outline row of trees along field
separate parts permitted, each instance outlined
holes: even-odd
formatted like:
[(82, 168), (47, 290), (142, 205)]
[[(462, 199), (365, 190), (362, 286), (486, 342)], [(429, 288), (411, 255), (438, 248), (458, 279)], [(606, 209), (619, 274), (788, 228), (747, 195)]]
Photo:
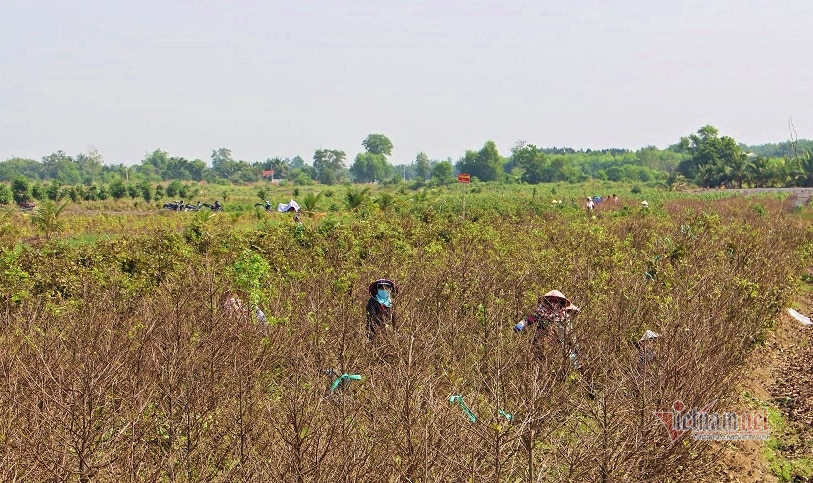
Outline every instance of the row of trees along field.
[(239, 184), (261, 181), (264, 173), (274, 172), (271, 177), (299, 185), (317, 183), (373, 182), (396, 183), (407, 180), (441, 185), (454, 182), (455, 173), (466, 172), (483, 181), (495, 181), (507, 183), (583, 182), (589, 179), (660, 183), (669, 189), (681, 183), (693, 182), (702, 187), (731, 186), (738, 187), (813, 186), (813, 141), (808, 140), (753, 146), (740, 145), (731, 137), (721, 136), (714, 126), (704, 126), (695, 133), (681, 138), (679, 142), (663, 150), (650, 146), (634, 151), (626, 149), (578, 150), (570, 148), (543, 148), (520, 141), (512, 148), (510, 156), (501, 156), (494, 141), (487, 141), (480, 150), (469, 150), (454, 164), (451, 159), (434, 161), (422, 151), (408, 164), (391, 164), (393, 142), (384, 134), (371, 134), (362, 141), (364, 151), (357, 154), (349, 167), (346, 152), (335, 149), (319, 149), (314, 152), (311, 165), (298, 155), (291, 158), (272, 157), (260, 162), (236, 161), (227, 147), (213, 150), (209, 164), (199, 159), (191, 160), (156, 149), (134, 166), (105, 164), (98, 150), (72, 157), (61, 151), (46, 156), (40, 161), (15, 157), (0, 163), (0, 181), (17, 183), (17, 187), (5, 185), (0, 190), (0, 202), (25, 197), (24, 184), (33, 183), (30, 195), (36, 198), (59, 192), (59, 186), (83, 186), (88, 188), (63, 193), (75, 200), (131, 196), (156, 197), (152, 184), (167, 181), (205, 181), (217, 184)]

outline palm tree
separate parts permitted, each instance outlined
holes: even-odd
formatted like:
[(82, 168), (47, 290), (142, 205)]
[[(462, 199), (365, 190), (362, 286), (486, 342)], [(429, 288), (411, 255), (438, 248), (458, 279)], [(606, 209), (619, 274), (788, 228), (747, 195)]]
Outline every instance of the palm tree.
[(671, 171), (668, 175), (666, 179), (663, 183), (664, 188), (668, 191), (682, 190), (686, 186), (685, 179), (681, 174), (676, 171)]
[(747, 167), (746, 177), (751, 185), (759, 188), (764, 187), (768, 181), (770, 176), (768, 162), (767, 158), (761, 157), (756, 157)]
[(270, 164), (271, 168), (274, 172), (273, 178), (286, 178), (288, 173), (288, 165), (283, 159), (277, 158), (272, 159)]
[(707, 164), (699, 166), (698, 171), (696, 178), (696, 182), (703, 187), (710, 187), (716, 184), (718, 177), (716, 166), (711, 164)]
[(813, 187), (813, 160), (809, 151), (807, 151), (792, 160), (790, 171), (791, 182), (796, 186), (805, 187)]
[(784, 159), (775, 159), (773, 163), (770, 164), (769, 169), (770, 181), (772, 186), (786, 186), (790, 173), (790, 169)]
[(799, 157), (799, 165), (801, 173), (801, 186), (808, 187), (813, 187), (813, 157), (809, 151), (807, 151)]
[(31, 217), (31, 221), (36, 227), (40, 231), (48, 238), (53, 234), (58, 233), (61, 228), (61, 224), (59, 217), (68, 203), (67, 201), (58, 207), (54, 202), (49, 200), (41, 204), (40, 206)]
[(306, 212), (311, 212), (315, 211), (317, 203), (321, 198), (323, 194), (321, 191), (315, 194), (309, 193), (303, 198), (302, 203), (304, 207)]
[(743, 182), (746, 178), (750, 163), (746, 154), (742, 153), (740, 155), (733, 158), (725, 168), (725, 173), (730, 180), (734, 182), (738, 188), (742, 188)]
[(345, 200), (349, 209), (354, 210), (361, 206), (367, 199), (370, 187), (364, 187), (362, 188), (349, 188), (345, 196)]
[(211, 210), (200, 210), (196, 212), (195, 219), (196, 223), (200, 224), (201, 226), (206, 224), (213, 218), (218, 214)]
[(386, 192), (382, 192), (376, 200), (376, 203), (382, 211), (388, 211), (389, 208), (393, 206), (395, 198), (392, 194)]
[(428, 188), (424, 188), (420, 191), (415, 193), (414, 197), (416, 202), (423, 202), (427, 200), (428, 198), (429, 192)]

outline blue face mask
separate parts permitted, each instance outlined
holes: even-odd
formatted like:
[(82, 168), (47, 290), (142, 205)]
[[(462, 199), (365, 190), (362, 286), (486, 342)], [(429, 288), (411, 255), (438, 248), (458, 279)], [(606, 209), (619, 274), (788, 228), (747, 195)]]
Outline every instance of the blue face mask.
[(378, 289), (376, 296), (376, 300), (381, 304), (387, 307), (391, 307), (392, 303), (389, 292), (383, 289)]

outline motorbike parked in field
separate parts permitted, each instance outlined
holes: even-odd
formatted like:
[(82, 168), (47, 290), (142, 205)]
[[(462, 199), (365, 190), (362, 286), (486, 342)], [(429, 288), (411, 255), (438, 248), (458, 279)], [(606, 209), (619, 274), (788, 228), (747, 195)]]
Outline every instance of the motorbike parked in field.
[(204, 207), (208, 208), (213, 211), (222, 211), (222, 205), (217, 201), (213, 204), (203, 203), (199, 201), (195, 204), (187, 204), (182, 200), (172, 202), (163, 204), (163, 208), (172, 211), (198, 211)]

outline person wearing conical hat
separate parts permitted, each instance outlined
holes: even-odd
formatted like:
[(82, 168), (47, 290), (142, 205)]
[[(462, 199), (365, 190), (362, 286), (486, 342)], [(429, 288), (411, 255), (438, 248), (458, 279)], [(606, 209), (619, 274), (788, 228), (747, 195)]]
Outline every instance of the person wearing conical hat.
[(366, 308), (366, 333), (368, 340), (372, 340), (379, 334), (391, 330), (395, 330), (396, 326), (395, 308), (393, 302), (394, 296), (398, 291), (396, 284), (392, 281), (388, 279), (378, 279), (371, 283), (368, 288), (370, 295)]
[(657, 358), (655, 342), (661, 337), (661, 334), (648, 329), (643, 334), (636, 344), (638, 351), (639, 361), (642, 363), (650, 363), (655, 362)]
[(580, 309), (567, 299), (563, 293), (557, 290), (553, 290), (546, 293), (541, 299), (533, 313), (520, 320), (514, 327), (515, 332), (523, 331), (526, 327), (536, 324), (536, 329), (533, 342), (536, 347), (540, 348), (543, 344), (554, 342), (568, 349), (568, 355), (575, 369), (579, 369), (581, 365), (578, 360), (577, 345), (573, 334), (572, 318), (579, 314)]

